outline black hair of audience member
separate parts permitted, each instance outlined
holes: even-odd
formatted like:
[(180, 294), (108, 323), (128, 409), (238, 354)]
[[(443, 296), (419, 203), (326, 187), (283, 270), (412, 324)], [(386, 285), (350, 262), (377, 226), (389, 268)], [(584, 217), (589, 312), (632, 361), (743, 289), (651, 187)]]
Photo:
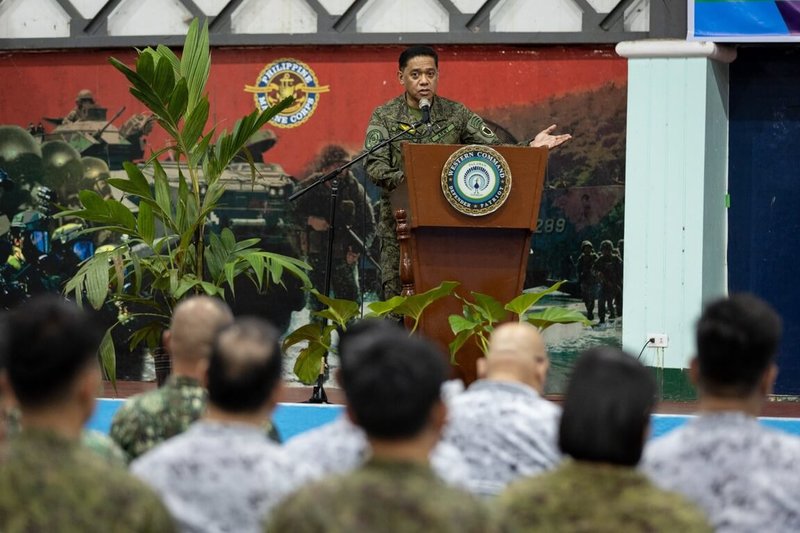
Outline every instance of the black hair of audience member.
[(54, 404), (64, 398), (76, 377), (89, 365), (98, 364), (97, 353), (101, 338), (101, 332), (96, 326), (96, 321), (74, 304), (56, 295), (49, 294), (35, 297), (25, 302), (7, 314), (5, 326), (7, 336), (4, 356), (8, 379), (17, 399), (23, 407), (40, 407)]
[(369, 437), (388, 440), (402, 440), (416, 437), (425, 426), (435, 405), (441, 400), (440, 389), (447, 376), (447, 368), (444, 357), (434, 345), (418, 337), (409, 337), (405, 330), (387, 331), (380, 328), (374, 333), (373, 341), (359, 346), (359, 354), (341, 368), (341, 378), (348, 404), (348, 410), (354, 418), (354, 422), (362, 428)]
[(697, 323), (696, 338), (700, 385), (709, 394), (727, 397), (746, 397), (754, 391), (764, 373), (774, 361), (781, 340), (782, 328), (781, 319), (771, 306), (761, 299), (751, 294), (735, 294), (711, 303), (705, 309)]
[(368, 318), (355, 321), (348, 326), (346, 330), (340, 330), (337, 350), (340, 360), (340, 367), (346, 366), (355, 358), (362, 347), (371, 343), (384, 334), (391, 334), (399, 332), (403, 332), (407, 333), (397, 322), (393, 321), (374, 318)]
[(650, 371), (629, 355), (619, 349), (608, 347), (599, 347), (586, 350), (577, 361), (567, 388), (560, 425), (559, 440), (560, 449), (575, 460), (629, 466), (637, 465), (641, 457), (652, 410), (655, 406), (657, 386)]
[(406, 48), (400, 55), (398, 61), (399, 69), (402, 70), (407, 66), (408, 61), (416, 57), (433, 57), (436, 67), (438, 67), (438, 60), (439, 60), (437, 52), (429, 46), (423, 45), (416, 45)]
[(281, 380), (283, 359), (279, 344), (280, 334), (277, 329), (265, 320), (252, 317), (239, 318), (232, 324), (220, 330), (213, 344), (207, 372), (207, 387), (210, 403), (225, 411), (235, 413), (253, 412), (264, 406)]

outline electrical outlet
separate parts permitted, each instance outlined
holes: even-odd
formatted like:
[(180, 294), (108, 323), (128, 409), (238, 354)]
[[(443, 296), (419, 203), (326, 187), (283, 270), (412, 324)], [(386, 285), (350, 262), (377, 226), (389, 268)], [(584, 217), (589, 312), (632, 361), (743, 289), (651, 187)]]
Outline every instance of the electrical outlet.
[(651, 348), (664, 348), (668, 347), (668, 335), (663, 333), (650, 333), (647, 335), (647, 339), (652, 339), (648, 346)]

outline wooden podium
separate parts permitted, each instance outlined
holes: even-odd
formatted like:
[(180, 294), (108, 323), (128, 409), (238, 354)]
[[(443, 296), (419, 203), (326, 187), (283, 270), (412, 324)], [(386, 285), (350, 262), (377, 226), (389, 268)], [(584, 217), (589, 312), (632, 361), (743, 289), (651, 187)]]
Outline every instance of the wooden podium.
[[(470, 291), (486, 293), (505, 303), (521, 293), (524, 283), (532, 233), (536, 226), (548, 153), (547, 149), (510, 146), (491, 146), (506, 159), (511, 175), (511, 188), (505, 203), (494, 212), (481, 216), (464, 215), (449, 204), (442, 190), (441, 179), (443, 168), (449, 157), (462, 146), (404, 143), (403, 150), (406, 181), (393, 192), (392, 202), (396, 217), (404, 211), (408, 221), (397, 219), (401, 253), (401, 279), (406, 293), (421, 293), (449, 280), (461, 282), (456, 292), (464, 297), (471, 298)], [(444, 298), (426, 309), (419, 330), (448, 353), (448, 344), (453, 338), (447, 316), (463, 312), (461, 302), (455, 298)], [(476, 360), (483, 354), (470, 340), (458, 353), (454, 374), (468, 384), (476, 379)]]

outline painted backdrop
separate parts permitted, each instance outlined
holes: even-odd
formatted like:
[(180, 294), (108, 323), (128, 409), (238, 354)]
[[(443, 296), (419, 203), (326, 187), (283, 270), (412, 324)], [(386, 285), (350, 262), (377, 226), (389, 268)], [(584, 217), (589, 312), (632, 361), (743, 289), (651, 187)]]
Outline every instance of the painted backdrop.
[[(509, 143), (527, 139), (551, 123), (559, 123), (558, 132), (570, 132), (576, 138), (551, 154), (536, 234), (532, 240), (526, 287), (542, 286), (559, 279), (569, 279), (562, 294), (550, 301), (580, 309), (594, 317), (593, 327), (572, 326), (549, 333), (554, 366), (550, 390), (560, 390), (569, 365), (579, 349), (597, 342), (619, 344), (622, 302), (607, 291), (606, 322), (599, 325), (600, 274), (591, 268), (603, 240), (609, 240), (614, 256), (622, 256), (625, 133), (626, 63), (608, 47), (534, 48), (499, 46), (441, 46), (439, 94), (460, 101), (479, 114)], [(287, 193), (310, 174), (339, 159), (359, 153), (372, 109), (401, 93), (396, 60), (402, 48), (385, 46), (333, 47), (226, 48), (213, 50), (210, 84), (211, 119), (223, 129), (258, 105), (268, 105), (284, 94), (294, 93), (299, 102), (292, 111), (271, 126), (259, 148), (268, 184), (230, 197), (231, 212), (219, 213), (220, 225), (242, 224), (265, 237), (265, 246), (296, 255), (313, 254), (314, 231), (286, 200)], [(165, 136), (156, 128), (150, 132), (138, 114), (145, 111), (128, 93), (126, 80), (106, 62), (110, 55), (132, 64), (134, 53), (126, 50), (84, 50), (56, 52), (0, 52), (0, 124), (21, 126), (37, 141), (59, 138), (67, 142), (83, 156), (101, 160), (112, 174), (126, 157), (143, 157), (164, 146)], [(366, 248), (354, 250), (358, 265), (352, 280), (365, 300), (375, 299), (377, 274), (367, 255), (377, 252), (368, 218), (378, 195), (372, 184), (365, 183), (366, 197), (344, 207), (353, 214), (351, 228)], [(296, 326), (309, 318), (305, 297), (294, 290), (292, 295), (237, 302), (243, 310), (265, 314), (285, 328)], [(5, 168), (20, 183), (47, 181), (48, 160), (34, 171), (25, 171), (8, 145), (23, 142), (5, 128), (0, 136), (0, 168)], [(55, 123), (73, 110), (100, 125), (88, 133), (58, 136)], [(0, 205), (8, 219), (36, 200), (30, 194), (15, 198), (8, 190)], [(90, 111), (81, 110), (77, 97), (85, 89), (91, 93)], [(100, 135), (104, 141), (97, 142), (96, 131), (119, 112), (119, 116)], [(589, 259), (580, 259), (583, 241), (591, 242), (592, 248), (583, 247)], [(267, 225), (241, 222), (256, 218), (268, 219)], [(363, 179), (363, 171), (355, 170), (356, 179)], [(326, 211), (322, 205), (315, 206), (320, 215)], [(324, 203), (325, 195), (314, 201)]]

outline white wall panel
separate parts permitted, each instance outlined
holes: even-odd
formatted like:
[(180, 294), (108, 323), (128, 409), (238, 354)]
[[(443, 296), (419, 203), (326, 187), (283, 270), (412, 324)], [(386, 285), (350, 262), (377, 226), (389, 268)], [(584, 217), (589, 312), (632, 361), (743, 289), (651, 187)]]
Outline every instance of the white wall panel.
[(582, 10), (570, 0), (548, 0), (544, 2), (532, 2), (528, 0), (501, 0), (492, 10), (490, 16), (490, 29), (494, 32), (579, 32), (582, 27)]
[(134, 36), (139, 35), (184, 35), (193, 16), (178, 0), (125, 0), (117, 6), (108, 18), (108, 31), (110, 35)]
[(67, 13), (59, 6), (55, 0), (39, 0), (35, 2), (20, 0), (6, 0), (0, 4), (0, 38), (38, 38), (67, 37), (70, 33), (70, 19)]
[(245, 0), (233, 13), (231, 17), (232, 32), (236, 34), (276, 34), (315, 33), (317, 29), (317, 15), (304, 0)]
[(445, 32), (449, 31), (449, 13), (435, 0), (405, 0), (401, 1), (393, 0), (370, 0), (359, 12), (357, 18), (357, 28), (359, 32), (368, 33), (408, 33), (413, 32), (432, 33)]

